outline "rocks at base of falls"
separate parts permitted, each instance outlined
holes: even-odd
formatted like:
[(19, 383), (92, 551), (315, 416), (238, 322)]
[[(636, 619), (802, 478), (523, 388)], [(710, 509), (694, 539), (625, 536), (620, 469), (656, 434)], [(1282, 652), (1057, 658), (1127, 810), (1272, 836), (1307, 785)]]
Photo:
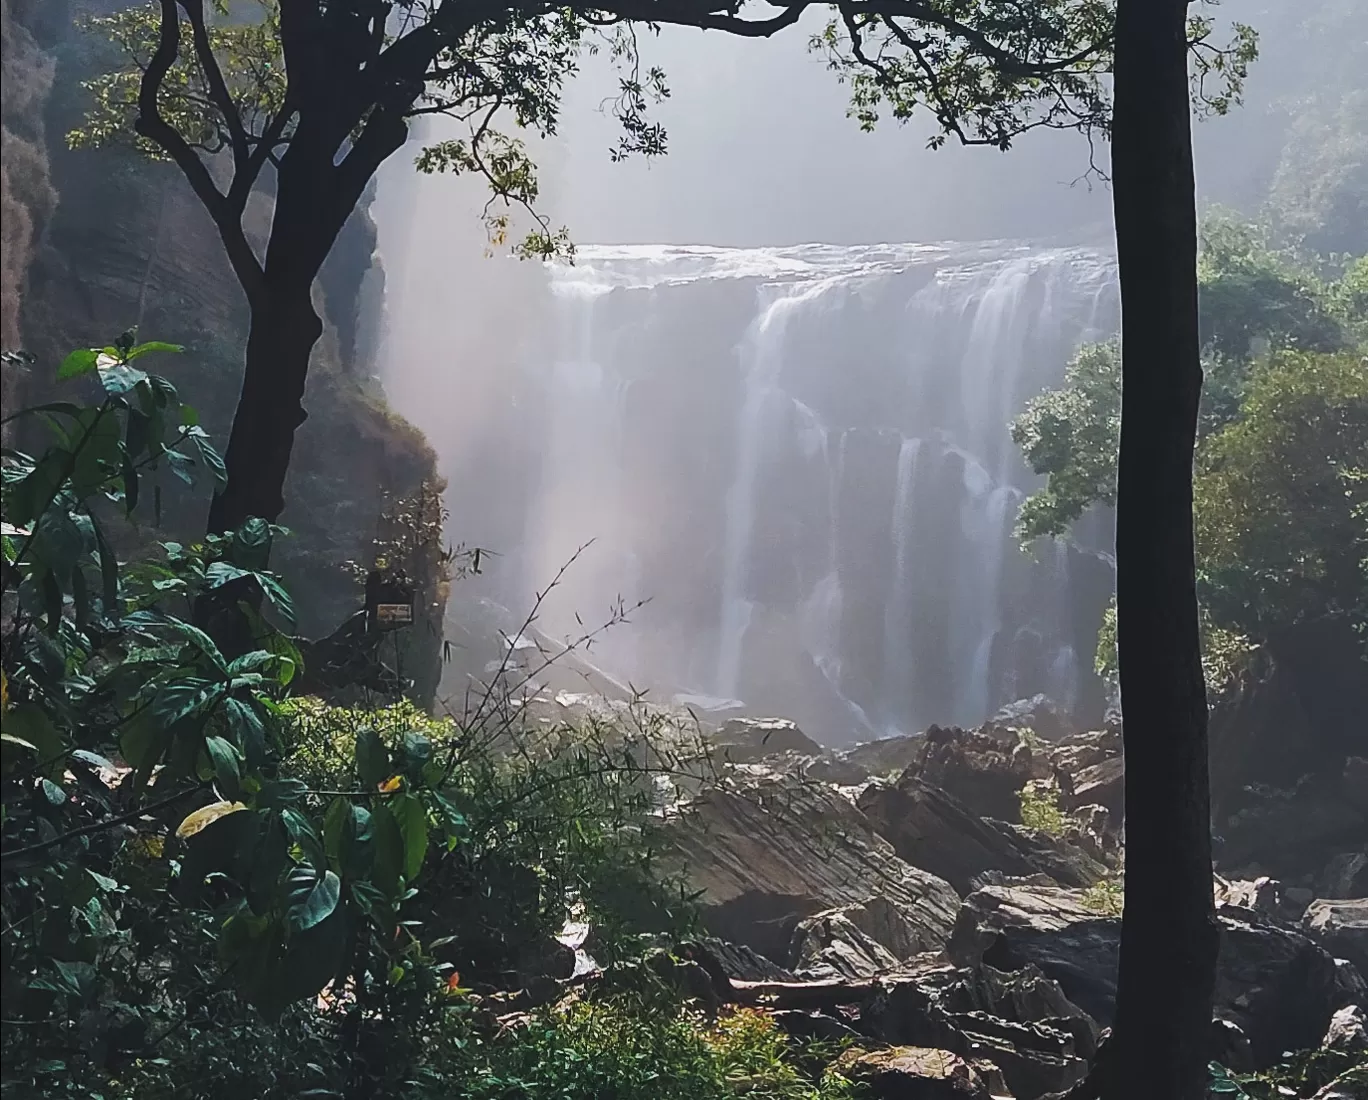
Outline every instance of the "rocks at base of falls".
[[(667, 816), (666, 828), (715, 942), (702, 955), (736, 1001), (765, 1004), (783, 1028), (798, 1037), (854, 1040), (865, 1054), (852, 1054), (883, 1090), (945, 1087), (911, 1072), (892, 1073), (907, 1051), (938, 1051), (981, 1095), (1026, 1100), (1061, 1094), (1082, 1078), (1113, 1013), (1120, 926), (1119, 856), (1123, 771), (1119, 730), (1068, 734), (1050, 740), (1020, 725), (1018, 717), (971, 730), (932, 727), (923, 735), (892, 737), (836, 752), (813, 751), (811, 738), (791, 723), (749, 719), (709, 731), (722, 761), (722, 782), (682, 803)], [(1319, 1046), (1340, 1009), (1368, 1002), (1363, 976), (1363, 902), (1339, 895), (1361, 888), (1368, 866), (1349, 836), (1338, 835), (1314, 874), (1285, 882), (1262, 873), (1217, 883), (1222, 942), (1211, 1056), (1238, 1071), (1262, 1068), (1278, 1061), (1284, 1051)], [(1022, 791), (1055, 801), (1059, 823), (1047, 834), (1021, 824)], [(918, 1054), (902, 1068), (916, 1071)]]
[(1062, 738), (1072, 731), (1072, 723), (1057, 704), (1044, 694), (1037, 694), (1029, 698), (1018, 700), (999, 709), (989, 720), (989, 724), (1029, 731), (1041, 739), (1052, 741)]
[(674, 859), (700, 897), (705, 923), (715, 936), (745, 944), (782, 965), (787, 963), (797, 922), (814, 914), (882, 899), (902, 915), (896, 931), (886, 924), (882, 946), (895, 954), (938, 949), (946, 940), (958, 909), (959, 897), (947, 882), (902, 860), (851, 800), (830, 785), (772, 772), (736, 770), (713, 787), (681, 805), (666, 824)]
[(745, 717), (737, 717), (725, 721), (709, 738), (709, 742), (729, 761), (741, 763), (758, 761), (768, 757), (792, 754), (807, 757), (821, 756), (822, 749), (791, 720), (779, 718), (764, 719)]
[(1302, 930), (1322, 943), (1337, 956), (1350, 960), (1363, 974), (1368, 975), (1368, 898), (1351, 899), (1318, 899), (1313, 901), (1307, 909), (1301, 923)]
[(971, 891), (975, 877), (995, 870), (1015, 877), (1043, 873), (1063, 885), (1090, 886), (1105, 877), (1109, 869), (1080, 848), (1058, 838), (976, 814), (941, 787), (934, 786), (908, 772), (895, 785), (869, 784), (859, 796), (858, 804), (882, 835), (887, 836), (900, 858), (947, 880), (962, 894)]
[[(1217, 909), (1221, 932), (1215, 1016), (1224, 1026), (1223, 1062), (1237, 1069), (1257, 1069), (1274, 1064), (1285, 1051), (1319, 1046), (1336, 1011), (1363, 998), (1366, 982), (1351, 964), (1338, 960), (1324, 946), (1289, 925), (1250, 910), (1222, 904)], [(951, 954), (963, 965), (977, 959), (989, 967), (1012, 971), (1031, 965), (1058, 982), (1067, 997), (1102, 1026), (1111, 1025), (1115, 1002), (1115, 979), (1121, 921), (1092, 910), (1084, 893), (1028, 885), (983, 888), (966, 899), (952, 939)]]
[(838, 1058), (834, 1067), (849, 1079), (861, 1085), (871, 1100), (994, 1100), (990, 1085), (997, 1067), (970, 1062), (946, 1050), (921, 1047), (899, 1046), (876, 1050), (850, 1049)]

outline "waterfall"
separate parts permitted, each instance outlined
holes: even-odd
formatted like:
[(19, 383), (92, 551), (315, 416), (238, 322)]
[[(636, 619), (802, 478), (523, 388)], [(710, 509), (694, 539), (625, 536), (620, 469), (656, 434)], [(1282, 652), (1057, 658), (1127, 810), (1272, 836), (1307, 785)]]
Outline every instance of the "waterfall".
[(525, 501), (517, 555), (491, 583), (519, 593), (543, 587), (579, 541), (597, 540), (567, 577), (556, 615), (591, 614), (616, 591), (652, 601), (598, 658), (603, 669), (662, 695), (734, 698), (756, 711), (788, 714), (828, 742), (948, 721), (975, 722), (1015, 696), (1047, 691), (1086, 717), (1104, 704), (1088, 659), (1110, 579), (1105, 566), (1077, 571), (1083, 547), (1024, 554), (1011, 535), (1021, 498), (1036, 486), (1010, 442), (1008, 423), (1027, 397), (1058, 381), (1074, 348), (1111, 330), (1117, 312), (1113, 262), (1096, 251), (989, 242), (975, 245), (806, 246), (762, 249), (656, 246), (582, 246), (574, 266), (546, 266), (543, 325), (505, 361), (474, 364), (481, 392), (503, 396), (482, 423), (491, 454), (514, 438), (529, 455), (528, 474), (489, 490), (469, 477), (452, 494), (453, 515), (475, 516), (512, 496)]
[(894, 560), (891, 581), (889, 585), (890, 599), (884, 616), (885, 658), (883, 671), (886, 724), (895, 724), (903, 709), (906, 679), (912, 667), (912, 611), (910, 605), (912, 586), (910, 551), (910, 536), (917, 517), (913, 508), (918, 461), (922, 448), (922, 439), (903, 439), (899, 449), (892, 518)]
[(773, 395), (782, 361), (784, 331), (789, 317), (805, 303), (813, 301), (835, 284), (833, 280), (791, 287), (763, 286), (760, 293), (762, 306), (742, 346), (744, 397), (738, 418), (736, 474), (726, 495), (721, 610), (715, 692), (726, 699), (737, 695), (743, 639), (752, 617), (752, 604), (745, 589), (754, 519), (756, 481), (765, 440), (764, 421), (767, 404)]

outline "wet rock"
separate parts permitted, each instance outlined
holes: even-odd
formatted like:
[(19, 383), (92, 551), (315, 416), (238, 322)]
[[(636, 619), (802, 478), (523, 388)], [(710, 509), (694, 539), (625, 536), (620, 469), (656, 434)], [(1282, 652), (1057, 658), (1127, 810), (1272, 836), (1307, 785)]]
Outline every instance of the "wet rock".
[(1103, 806), (1119, 821), (1124, 811), (1124, 761), (1118, 755), (1083, 768), (1072, 776), (1072, 793), (1066, 794), (1063, 806), (1069, 810), (1094, 803)]
[(695, 960), (718, 979), (746, 981), (797, 981), (793, 973), (743, 944), (732, 943), (711, 937), (704, 937), (681, 946), (679, 953), (682, 957)]
[(852, 1049), (841, 1055), (833, 1066), (839, 1072), (864, 1086), (871, 1100), (992, 1100), (987, 1077), (969, 1061), (948, 1051), (923, 1047), (900, 1046), (872, 1051)]
[(825, 911), (798, 922), (790, 952), (796, 971), (807, 976), (869, 977), (895, 968), (897, 964), (924, 949), (920, 929), (909, 921), (902, 911), (882, 897), (876, 897), (862, 903)]
[(828, 785), (779, 774), (740, 772), (681, 806), (666, 823), (672, 859), (694, 889), (699, 890), (704, 923), (713, 935), (750, 947), (776, 962), (787, 963), (797, 922), (814, 914), (882, 899), (901, 915), (897, 935), (873, 932), (889, 952), (937, 950), (945, 943), (960, 903), (949, 883), (904, 861), (851, 801)]
[(822, 753), (821, 746), (811, 739), (791, 720), (779, 718), (757, 718), (739, 717), (726, 720), (709, 739), (712, 744), (722, 750), (727, 758), (735, 762), (754, 762), (769, 756), (789, 753), (801, 756), (816, 757)]
[(1362, 1007), (1355, 1004), (1346, 1006), (1334, 1013), (1321, 1045), (1322, 1049), (1348, 1054), (1361, 1054), (1368, 1055), (1368, 1019)]
[(1043, 748), (1035, 749), (1015, 730), (986, 724), (978, 730), (931, 726), (926, 732), (917, 756), (905, 773), (948, 793), (977, 815), (1008, 821), (1020, 821), (1020, 791), (1030, 780), (1050, 778), (1051, 773), (1048, 756)]
[(1352, 899), (1319, 899), (1311, 903), (1302, 919), (1302, 930), (1317, 940), (1335, 956), (1349, 960), (1363, 974), (1368, 974), (1368, 898)]
[(1324, 898), (1341, 899), (1368, 896), (1368, 851), (1341, 852), (1329, 860), (1317, 883), (1317, 895)]
[(911, 769), (895, 785), (871, 784), (859, 795), (858, 803), (879, 832), (889, 840), (901, 858), (950, 882), (960, 892), (969, 893), (974, 877), (991, 870), (1019, 876), (1044, 873), (1067, 885), (1086, 886), (1103, 879), (1108, 869), (1080, 849), (1006, 823), (982, 817), (947, 792), (911, 774)]
[(898, 735), (862, 743), (835, 755), (848, 764), (864, 771), (866, 777), (899, 775), (914, 761), (924, 741), (922, 734), (909, 735)]
[[(1232, 1024), (1247, 1038), (1254, 1067), (1273, 1065), (1284, 1051), (1317, 1046), (1336, 1010), (1355, 999), (1364, 984), (1352, 967), (1340, 966), (1329, 953), (1302, 933), (1250, 910), (1224, 905), (1217, 907), (1222, 931), (1216, 994), (1216, 1017)], [(1120, 920), (1090, 915), (1081, 894), (1030, 887), (986, 887), (967, 899), (952, 940), (951, 951), (961, 962), (981, 948), (984, 964), (1008, 971), (1031, 963), (1059, 983), (1065, 995), (1104, 1027), (1112, 1024)]]
[(1053, 701), (1043, 694), (1038, 694), (1030, 698), (1018, 700), (1003, 707), (988, 720), (993, 724), (1028, 731), (1043, 739), (1053, 741), (1065, 736), (1070, 732), (1068, 719)]

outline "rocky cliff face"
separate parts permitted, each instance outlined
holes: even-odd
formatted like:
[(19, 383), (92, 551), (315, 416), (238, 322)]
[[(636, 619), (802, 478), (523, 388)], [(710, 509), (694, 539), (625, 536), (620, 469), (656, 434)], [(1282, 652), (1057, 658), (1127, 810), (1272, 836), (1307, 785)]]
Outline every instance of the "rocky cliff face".
[[(72, 152), (63, 137), (82, 117), (81, 80), (104, 62), (101, 45), (75, 29), (72, 18), (83, 5), (4, 0), (4, 347), (22, 347), (37, 358), (28, 377), (7, 368), (4, 401), (38, 399), (50, 386), (51, 366), (73, 347), (103, 344), (133, 325), (146, 338), (181, 343), (187, 354), (163, 358), (154, 366), (173, 380), (221, 445), (225, 443), (238, 395), (247, 321), (245, 304), (212, 225), (176, 169), (117, 150)], [(383, 274), (374, 260), (374, 228), (363, 207), (345, 230), (316, 290), (328, 329), (315, 357), (305, 402), (310, 417), (297, 437), (283, 523), (293, 531), (277, 558), (295, 596), (304, 634), (326, 633), (360, 606), (361, 590), (346, 562), (366, 562), (387, 502), (437, 480), (434, 456), (420, 433), (388, 410), (368, 357), (378, 317)], [(409, 662), (427, 694), (435, 689), (439, 654), (441, 607), (435, 607), (413, 633), (425, 641)], [(168, 485), (165, 526), (179, 536), (199, 533), (207, 504), (205, 489), (178, 494)], [(264, 229), (270, 206), (263, 198), (255, 208)]]

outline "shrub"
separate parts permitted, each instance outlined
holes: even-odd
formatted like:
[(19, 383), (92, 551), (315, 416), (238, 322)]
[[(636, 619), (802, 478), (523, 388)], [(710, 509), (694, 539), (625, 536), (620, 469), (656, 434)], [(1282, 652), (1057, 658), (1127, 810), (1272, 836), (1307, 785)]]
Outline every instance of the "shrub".
[(1025, 828), (1054, 836), (1062, 836), (1067, 824), (1067, 819), (1060, 806), (1058, 790), (1051, 785), (1037, 781), (1027, 782), (1019, 794), (1021, 819)]
[(458, 1095), (465, 1100), (641, 1100), (731, 1100), (739, 1094), (759, 1100), (847, 1100), (855, 1095), (854, 1087), (839, 1075), (819, 1070), (809, 1077), (796, 1064), (802, 1052), (782, 1035), (768, 1014), (746, 1008), (711, 1021), (690, 1008), (682, 1008), (659, 996), (631, 994), (596, 1003), (580, 1001), (542, 1012), (517, 1025), (469, 1045), (461, 1052)]

